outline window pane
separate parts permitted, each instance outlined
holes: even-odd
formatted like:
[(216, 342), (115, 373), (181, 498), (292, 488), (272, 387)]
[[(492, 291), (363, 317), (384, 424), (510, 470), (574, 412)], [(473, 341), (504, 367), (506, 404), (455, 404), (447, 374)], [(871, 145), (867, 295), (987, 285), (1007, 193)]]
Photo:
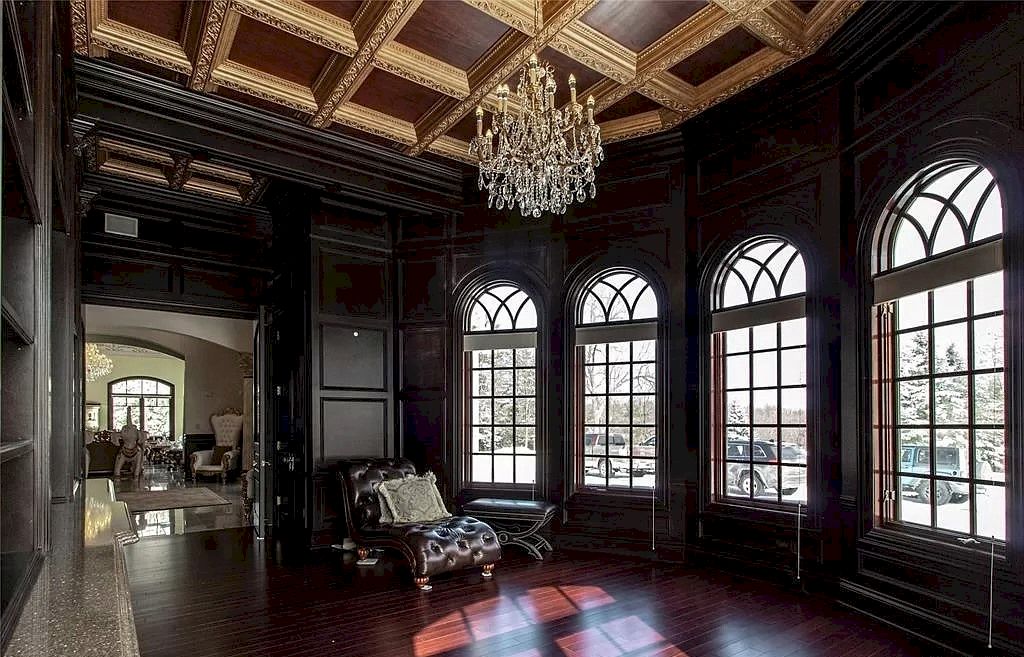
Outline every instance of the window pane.
[(901, 487), (901, 497), (898, 510), (898, 519), (907, 522), (929, 526), (931, 525), (931, 513), (929, 501), (931, 497), (929, 480), (925, 478), (911, 477), (900, 477)]
[(726, 422), (733, 424), (740, 423), (745, 424), (750, 422), (750, 397), (748, 392), (744, 391), (742, 392), (731, 392), (726, 395), (727, 400), (726, 405)]
[(526, 395), (536, 395), (536, 370), (532, 368), (528, 369), (519, 369), (515, 371), (516, 385), (516, 394), (521, 396)]
[[(1005, 420), (1004, 411), (1004, 386), (1002, 372), (993, 374), (982, 374), (974, 376), (974, 384), (975, 422), (982, 424), (1003, 424)], [(965, 406), (961, 402), (961, 407)]]
[(656, 390), (655, 365), (652, 363), (642, 363), (633, 366), (633, 372), (632, 389), (634, 393), (654, 393)]
[(502, 369), (498, 370), (494, 370), (494, 396), (511, 396), (513, 393), (513, 371), (510, 369)]
[(781, 346), (800, 346), (805, 344), (806, 340), (806, 319), (801, 317), (796, 319), (781, 322)]
[(513, 350), (509, 349), (503, 349), (499, 350), (494, 350), (494, 367), (509, 367), (513, 366)]
[(783, 466), (781, 469), (781, 479), (779, 489), (783, 500), (791, 502), (806, 502), (807, 498), (806, 479), (806, 468), (800, 467)]
[(806, 424), (807, 420), (806, 388), (793, 388), (791, 389), (783, 389), (781, 393), (782, 403), (782, 411), (781, 422), (784, 424)]
[(970, 486), (966, 483), (935, 480), (934, 502), (936, 506), (936, 527), (943, 529), (966, 533), (970, 532), (971, 507), (968, 493)]
[(633, 407), (633, 413), (632, 424), (637, 425), (653, 425), (655, 422), (655, 395), (632, 395)]
[(983, 429), (975, 431), (975, 478), (1002, 482), (1006, 481), (1005, 464), (1005, 438), (1003, 429)]
[(471, 359), (472, 367), (476, 368), (485, 367), (490, 367), (492, 363), (492, 352), (489, 350), (478, 350), (471, 352)]
[(727, 388), (745, 388), (750, 387), (750, 379), (749, 356), (745, 354), (737, 356), (730, 356), (726, 357), (726, 375), (725, 384)]
[(473, 427), (472, 432), (472, 440), (471, 449), (475, 452), (488, 452), (492, 451), (493, 447), (492, 441), (493, 437), (493, 429), (490, 427)]
[(515, 456), (515, 475), (516, 483), (522, 483), (531, 484), (535, 482), (536, 476), (536, 456)]
[(473, 424), (491, 424), (492, 420), (491, 399), (477, 399), (479, 400), (474, 400), (472, 405), (473, 411), (472, 420)]
[(510, 453), (514, 451), (514, 432), (512, 426), (496, 426), (494, 429), (494, 452), (499, 453)]
[(630, 368), (629, 364), (608, 365), (609, 393), (626, 393), (630, 392)]
[(1006, 541), (1006, 513), (1005, 508), (1006, 502), (1005, 487), (993, 485), (976, 485), (975, 490), (978, 503), (977, 522), (977, 535), (984, 537), (993, 537), (997, 540)]
[(974, 367), (979, 369), (1002, 368), (1004, 361), (1004, 344), (1003, 339), (1004, 321), (1002, 316), (996, 316), (973, 321), (974, 339)]
[(745, 328), (728, 331), (725, 333), (726, 353), (736, 353), (749, 351), (750, 347), (750, 329)]
[(494, 400), (494, 424), (499, 425), (513, 424), (513, 401), (510, 399), (504, 399), (498, 398)]
[(967, 376), (955, 376), (935, 379), (934, 384), (935, 408), (935, 424), (966, 424), (968, 420), (968, 404), (963, 403), (968, 397)]
[(801, 385), (806, 383), (806, 348), (785, 350), (781, 352), (782, 366), (782, 372), (781, 385)]
[(586, 424), (603, 424), (606, 420), (606, 396), (593, 396), (587, 395), (584, 401), (584, 413)]
[(497, 455), (493, 457), (493, 481), (496, 483), (514, 483), (515, 469), (515, 457), (511, 455)]
[(771, 324), (761, 325), (752, 327), (752, 342), (754, 350), (773, 348), (777, 347), (777, 324)]
[(777, 386), (778, 382), (778, 364), (777, 362), (778, 352), (772, 351), (770, 352), (753, 354), (753, 364), (752, 368), (753, 378), (753, 387), (759, 387)]
[(492, 374), (490, 370), (478, 370), (473, 372), (473, 378), (474, 382), (473, 391), (473, 395), (478, 396), (488, 396), (492, 395)]
[(933, 291), (933, 315), (935, 323), (965, 317), (967, 313), (967, 282), (959, 282), (937, 289)]
[(157, 385), (157, 394), (164, 395), (171, 395), (171, 387), (166, 384), (158, 382)]
[(492, 482), (492, 469), (491, 471), (492, 460), (491, 456), (473, 455), (471, 461), (471, 481), (478, 482), (488, 483)]
[(656, 352), (655, 347), (657, 343), (653, 340), (646, 340), (642, 341), (635, 341), (632, 343), (633, 347), (633, 362), (644, 361), (654, 362), (656, 358)]
[(928, 424), (930, 420), (930, 407), (929, 384), (927, 380), (913, 380), (909, 381), (902, 381), (897, 383), (898, 410), (897, 422), (901, 425), (919, 425)]
[(607, 392), (607, 384), (606, 367), (603, 365), (586, 366), (584, 374), (584, 389), (587, 394), (602, 394)]
[(630, 361), (630, 343), (626, 342), (620, 342), (616, 343), (610, 343), (607, 345), (608, 349), (608, 358), (609, 362), (621, 363)]
[(778, 410), (777, 389), (771, 389), (769, 390), (755, 390), (753, 393), (753, 421), (755, 424), (764, 423), (776, 423), (778, 420)]
[(536, 402), (534, 398), (524, 398), (520, 397), (515, 399), (515, 420), (517, 424), (535, 424), (536, 420)]
[(584, 363), (603, 363), (607, 361), (607, 344), (594, 344), (592, 345), (587, 345), (583, 347), (584, 359)]
[(896, 306), (897, 328), (902, 329), (912, 328), (926, 325), (928, 322), (928, 292), (924, 292), (897, 299)]
[(141, 394), (142, 390), (142, 381), (139, 379), (134, 379), (127, 381), (126, 389), (128, 393), (132, 393)]
[(150, 379), (141, 379), (142, 386), (142, 390), (143, 394), (151, 395), (157, 393), (157, 381)]
[(963, 322), (934, 328), (934, 372), (941, 373), (964, 372), (967, 368), (967, 322)]
[(930, 356), (928, 334), (926, 330), (909, 332), (897, 335), (897, 341), (899, 352), (899, 357), (897, 363), (897, 376), (902, 377), (927, 374), (929, 370), (929, 360)]
[(973, 280), (973, 305), (975, 314), (980, 314), (999, 311), (1003, 310), (1003, 272), (996, 272)]
[(629, 415), (630, 410), (629, 401), (629, 396), (612, 396), (608, 397), (609, 417), (609, 423), (615, 425), (626, 425), (630, 424)]
[(536, 432), (534, 427), (530, 426), (516, 426), (515, 431), (516, 454), (531, 454), (536, 453)]
[(521, 348), (515, 350), (515, 365), (519, 367), (532, 367), (535, 365), (536, 357), (536, 352), (535, 348)]
[(784, 449), (784, 457), (785, 455), (785, 447), (790, 446), (802, 453), (803, 457), (801, 462), (806, 464), (806, 452), (807, 448), (806, 427), (800, 427), (798, 428), (783, 428), (781, 432), (781, 437)]

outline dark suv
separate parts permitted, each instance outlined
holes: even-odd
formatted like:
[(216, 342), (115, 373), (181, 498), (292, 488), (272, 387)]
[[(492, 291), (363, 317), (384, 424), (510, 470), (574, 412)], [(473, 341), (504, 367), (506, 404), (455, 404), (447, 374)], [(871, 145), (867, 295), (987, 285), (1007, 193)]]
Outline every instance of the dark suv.
[[(779, 461), (774, 442), (756, 440), (751, 443), (745, 440), (728, 441), (727, 450), (727, 459), (750, 459), (752, 448), (753, 473), (748, 464), (727, 462), (727, 483), (731, 486), (739, 489), (748, 496), (753, 488), (753, 497), (759, 497), (767, 489), (780, 490), (783, 495), (791, 495), (806, 482), (805, 468), (783, 468), (781, 488), (778, 479), (778, 468), (773, 464)], [(784, 443), (782, 447), (782, 457), (785, 462), (795, 464), (806, 464), (805, 452), (798, 446)]]
[[(935, 475), (943, 476), (967, 478), (969, 474), (969, 456), (968, 449), (964, 447), (935, 446)], [(901, 447), (900, 473), (916, 475), (930, 475), (931, 449), (927, 444)], [(969, 484), (964, 482), (937, 480), (935, 484), (934, 502), (939, 506), (952, 502), (961, 502), (969, 496)], [(930, 503), (932, 498), (932, 490), (927, 479), (922, 480), (910, 477), (901, 477), (901, 487), (904, 492), (916, 492), (918, 501)], [(978, 465), (980, 479), (991, 476), (991, 467), (982, 460)]]

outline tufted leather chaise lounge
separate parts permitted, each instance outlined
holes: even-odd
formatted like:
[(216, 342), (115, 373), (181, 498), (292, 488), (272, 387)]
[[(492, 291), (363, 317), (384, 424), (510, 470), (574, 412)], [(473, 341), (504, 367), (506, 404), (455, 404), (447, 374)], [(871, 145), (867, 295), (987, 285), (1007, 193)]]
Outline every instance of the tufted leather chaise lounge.
[(438, 574), (473, 567), (482, 567), (483, 577), (490, 577), (495, 563), (501, 559), (501, 549), (494, 530), (487, 524), (468, 516), (455, 516), (428, 523), (413, 523), (386, 525), (380, 523), (380, 501), (374, 486), (385, 479), (400, 478), (416, 473), (414, 465), (408, 459), (362, 459), (344, 461), (339, 464), (338, 478), (343, 493), (346, 521), (350, 537), (359, 545), (360, 558), (366, 558), (370, 547), (395, 549), (402, 553), (411, 566), (416, 584), (421, 590), (431, 590), (430, 578)]

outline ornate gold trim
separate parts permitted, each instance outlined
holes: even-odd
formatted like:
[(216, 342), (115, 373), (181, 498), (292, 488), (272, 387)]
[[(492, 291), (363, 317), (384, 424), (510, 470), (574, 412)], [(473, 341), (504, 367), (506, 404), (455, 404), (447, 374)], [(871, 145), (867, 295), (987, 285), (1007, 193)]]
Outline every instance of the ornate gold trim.
[(212, 72), (211, 81), (216, 84), (225, 86), (299, 111), (311, 113), (316, 111), (317, 106), (312, 91), (308, 88), (232, 61), (228, 60)]
[(233, 9), (243, 15), (350, 57), (357, 51), (357, 41), (352, 26), (346, 21), (299, 0), (232, 0)]
[(533, 36), (535, 31), (535, 14), (533, 0), (462, 0), (467, 4), (528, 36)]
[(91, 43), (177, 72), (190, 73), (192, 68), (189, 58), (179, 43), (143, 31), (119, 22), (107, 19), (97, 25), (91, 34)]
[(392, 0), (388, 2), (364, 3), (354, 18), (353, 29), (360, 44), (354, 56), (342, 66), (337, 60), (323, 71), (313, 90), (314, 95), (318, 100), (318, 108), (309, 121), (313, 127), (322, 127), (329, 123), (336, 109), (350, 98), (371, 71), (374, 58), (385, 43), (393, 39), (415, 12), (422, 0)]
[(198, 38), (193, 56), (194, 66), (188, 84), (189, 88), (195, 90), (206, 90), (213, 70), (219, 66), (227, 57), (239, 23), (239, 14), (230, 11), (231, 0), (211, 0), (201, 6), (202, 12)]
[(412, 144), (416, 142), (416, 134), (414, 124), (401, 120), (384, 113), (348, 101), (337, 108), (332, 118), (337, 122), (378, 136), (405, 144)]

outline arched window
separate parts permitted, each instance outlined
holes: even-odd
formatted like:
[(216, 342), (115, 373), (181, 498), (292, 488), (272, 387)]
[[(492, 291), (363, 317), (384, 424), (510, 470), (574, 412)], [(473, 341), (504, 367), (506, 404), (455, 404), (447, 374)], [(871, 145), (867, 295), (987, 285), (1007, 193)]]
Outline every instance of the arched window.
[(873, 259), (874, 391), (876, 462), (881, 477), (878, 502), (883, 520), (1003, 540), (1006, 535), (1003, 306), (1002, 199), (993, 174), (973, 161), (944, 161), (920, 171), (891, 199), (879, 224)]
[(112, 431), (120, 430), (128, 421), (129, 414), (136, 427), (149, 433), (151, 437), (173, 438), (174, 416), (174, 385), (161, 379), (146, 377), (135, 377), (116, 380), (108, 383), (109, 410), (108, 425)]
[(711, 349), (711, 424), (714, 491), (716, 498), (766, 503), (794, 503), (807, 501), (807, 388), (805, 302), (806, 275), (803, 259), (796, 247), (780, 237), (766, 236), (748, 240), (732, 251), (718, 271), (712, 288)]
[(658, 462), (657, 435), (658, 418), (657, 334), (658, 302), (648, 280), (633, 269), (615, 268), (602, 271), (584, 285), (575, 312), (576, 378), (576, 481), (586, 488), (602, 491), (621, 489), (651, 489), (655, 486)]
[(538, 388), (536, 354), (538, 317), (534, 301), (518, 285), (503, 280), (485, 285), (472, 296), (466, 308), (463, 329), (464, 368), (463, 372), (464, 408), (464, 449), (467, 483), (472, 486), (493, 484), (532, 486), (537, 480), (537, 410)]

